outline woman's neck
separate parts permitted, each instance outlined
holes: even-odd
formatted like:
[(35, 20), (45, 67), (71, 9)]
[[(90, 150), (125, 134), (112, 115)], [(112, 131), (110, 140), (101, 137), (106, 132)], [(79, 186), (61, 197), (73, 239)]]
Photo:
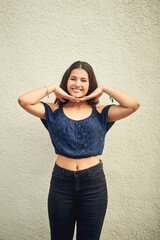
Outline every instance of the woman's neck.
[(72, 102), (70, 101), (66, 103), (65, 106), (73, 108), (78, 108), (76, 109), (80, 108), (84, 108), (90, 106), (86, 101), (80, 102)]

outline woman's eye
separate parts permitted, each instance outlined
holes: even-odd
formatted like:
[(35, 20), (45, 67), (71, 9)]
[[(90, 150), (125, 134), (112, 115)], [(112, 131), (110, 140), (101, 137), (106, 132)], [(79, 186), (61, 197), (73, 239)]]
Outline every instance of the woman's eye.
[[(88, 82), (86, 80), (82, 80), (82, 82)], [(71, 78), (70, 80), (77, 80), (75, 79)]]

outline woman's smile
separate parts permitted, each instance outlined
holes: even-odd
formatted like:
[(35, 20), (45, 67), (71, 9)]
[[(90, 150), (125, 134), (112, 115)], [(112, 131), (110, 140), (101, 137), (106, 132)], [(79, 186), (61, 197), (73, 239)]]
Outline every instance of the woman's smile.
[(73, 91), (77, 93), (81, 92), (83, 90), (80, 89), (72, 88)]

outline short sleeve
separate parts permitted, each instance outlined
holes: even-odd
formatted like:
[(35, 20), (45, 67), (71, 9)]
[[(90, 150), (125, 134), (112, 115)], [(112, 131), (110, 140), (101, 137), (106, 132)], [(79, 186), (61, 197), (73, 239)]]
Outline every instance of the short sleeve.
[(41, 120), (43, 124), (46, 128), (48, 130), (49, 125), (52, 119), (53, 112), (52, 111), (51, 107), (46, 103), (42, 101), (40, 101), (44, 106), (45, 107), (45, 111), (46, 119), (41, 119), (40, 117), (40, 121)]
[(107, 122), (108, 114), (108, 112), (111, 106), (115, 105), (116, 104), (111, 104), (106, 106), (105, 106), (102, 111), (101, 114), (102, 118), (102, 122), (105, 123), (106, 123), (106, 132), (108, 132), (108, 130), (112, 127), (115, 122), (116, 121), (111, 122)]

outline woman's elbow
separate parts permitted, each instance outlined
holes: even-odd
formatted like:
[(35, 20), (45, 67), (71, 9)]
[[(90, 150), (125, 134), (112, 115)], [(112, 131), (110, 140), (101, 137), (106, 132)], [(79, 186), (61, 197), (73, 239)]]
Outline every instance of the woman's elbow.
[(138, 110), (138, 109), (140, 106), (140, 102), (136, 102), (132, 107), (133, 112), (137, 110)]
[(24, 106), (24, 102), (20, 96), (18, 99), (18, 102), (21, 107)]

